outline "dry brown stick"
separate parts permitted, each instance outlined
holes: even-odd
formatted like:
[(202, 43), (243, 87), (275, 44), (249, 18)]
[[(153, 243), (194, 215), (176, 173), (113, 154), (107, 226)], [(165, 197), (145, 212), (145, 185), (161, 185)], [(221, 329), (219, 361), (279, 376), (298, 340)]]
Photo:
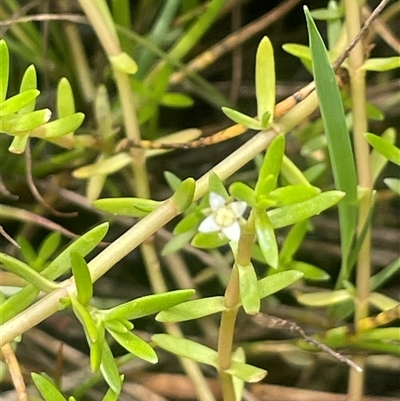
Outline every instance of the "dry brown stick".
[(15, 389), (18, 396), (18, 401), (29, 401), (29, 400), (25, 384), (19, 363), (17, 359), (14, 351), (9, 343), (1, 347), (1, 352), (7, 364), (13, 383)]
[[(400, 41), (398, 37), (388, 28), (387, 24), (380, 19), (381, 18), (376, 18), (372, 25), (374, 32), (368, 36), (371, 38), (376, 34), (380, 36), (385, 43), (392, 48), (395, 52), (400, 53)], [(365, 6), (362, 9), (362, 17), (366, 19), (370, 17), (371, 11), (369, 7)]]
[(38, 190), (33, 180), (32, 171), (32, 160), (29, 140), (28, 140), (25, 152), (26, 170), (26, 176), (27, 184), (31, 192), (34, 197), (41, 205), (47, 209), (53, 214), (59, 217), (76, 217), (78, 212), (62, 212), (55, 210), (52, 206), (47, 203)]

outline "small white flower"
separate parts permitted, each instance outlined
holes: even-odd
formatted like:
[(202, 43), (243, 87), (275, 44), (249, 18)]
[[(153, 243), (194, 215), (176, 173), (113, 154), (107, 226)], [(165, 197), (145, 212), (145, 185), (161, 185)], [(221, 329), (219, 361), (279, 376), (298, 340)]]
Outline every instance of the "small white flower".
[(208, 233), (217, 231), (222, 232), (230, 241), (238, 241), (240, 236), (240, 226), (239, 221), (245, 211), (247, 206), (246, 202), (240, 201), (229, 203), (227, 203), (223, 197), (217, 193), (211, 192), (209, 196), (209, 201), (211, 210), (211, 214), (206, 219), (202, 221), (198, 229), (199, 232)]

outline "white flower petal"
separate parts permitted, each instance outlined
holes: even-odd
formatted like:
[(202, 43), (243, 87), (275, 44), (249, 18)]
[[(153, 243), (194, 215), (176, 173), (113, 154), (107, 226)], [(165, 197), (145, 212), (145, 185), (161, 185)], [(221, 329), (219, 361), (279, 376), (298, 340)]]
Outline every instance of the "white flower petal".
[(228, 227), (223, 228), (222, 231), (229, 240), (234, 241), (238, 241), (240, 237), (240, 224), (237, 222), (235, 222), (235, 223)]
[(209, 203), (212, 210), (215, 211), (222, 207), (223, 207), (226, 205), (226, 201), (225, 200), (222, 196), (217, 193), (213, 192), (210, 192), (209, 197)]
[(200, 223), (198, 230), (200, 232), (207, 233), (211, 232), (220, 231), (220, 226), (217, 224), (213, 215), (210, 215), (204, 220)]
[(231, 203), (229, 206), (235, 213), (237, 217), (241, 217), (245, 211), (247, 207), (247, 203), (243, 201), (238, 201)]

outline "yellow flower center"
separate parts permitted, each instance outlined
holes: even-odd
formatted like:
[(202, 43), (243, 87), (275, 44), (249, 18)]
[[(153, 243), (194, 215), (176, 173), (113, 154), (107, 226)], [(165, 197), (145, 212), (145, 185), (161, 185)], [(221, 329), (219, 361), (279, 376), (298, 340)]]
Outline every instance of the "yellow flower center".
[(225, 228), (225, 227), (229, 227), (233, 224), (234, 224), (238, 217), (235, 211), (230, 208), (229, 205), (228, 206), (220, 208), (214, 213), (215, 222), (216, 222), (218, 226)]

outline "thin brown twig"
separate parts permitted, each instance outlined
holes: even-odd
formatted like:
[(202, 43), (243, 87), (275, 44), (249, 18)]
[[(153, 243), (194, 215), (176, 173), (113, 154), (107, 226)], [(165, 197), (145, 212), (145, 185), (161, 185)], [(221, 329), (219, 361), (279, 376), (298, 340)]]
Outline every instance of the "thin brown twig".
[(17, 200), (18, 198), (18, 196), (11, 193), (7, 188), (4, 183), (1, 174), (0, 177), (0, 194), (7, 198), (14, 200)]
[(60, 217), (77, 217), (77, 212), (62, 212), (55, 210), (52, 206), (47, 203), (39, 192), (37, 188), (34, 183), (32, 173), (32, 160), (30, 147), (29, 140), (28, 140), (25, 152), (26, 168), (26, 176), (27, 184), (31, 192), (35, 199), (53, 214)]
[(342, 53), (338, 57), (333, 64), (333, 67), (335, 71), (337, 70), (348, 56), (353, 49), (361, 39), (367, 30), (370, 26), (376, 19), (386, 6), (390, 0), (382, 0), (378, 6), (374, 10), (369, 17), (365, 22), (358, 34), (356, 35), (352, 41)]
[[(37, 0), (29, 3), (20, 8), (15, 12), (13, 13), (11, 17), (6, 20), (16, 20), (21, 17), (20, 16), (24, 14), (41, 3), (41, 0)], [(0, 31), (0, 36), (2, 37), (5, 33), (8, 30), (9, 26), (3, 26), (3, 25), (1, 21), (0, 22), (0, 28), (2, 25), (3, 27)]]
[(241, 29), (231, 34), (198, 56), (190, 62), (189, 62), (185, 71), (181, 71), (174, 73), (171, 77), (169, 82), (172, 84), (176, 84), (182, 81), (187, 75), (187, 71), (198, 71), (204, 69), (219, 58), (239, 45), (243, 43), (267, 27), (285, 14), (302, 0), (287, 0), (272, 10), (264, 16), (245, 26)]
[(10, 18), (0, 22), (0, 27), (6, 26), (6, 27), (11, 25), (15, 23), (25, 23), (35, 21), (66, 21), (83, 24), (89, 24), (87, 18), (79, 14), (56, 14), (46, 13), (44, 14), (38, 14), (34, 15), (15, 18)]
[[(394, 33), (388, 28), (387, 24), (380, 19), (381, 18), (376, 18), (372, 25), (374, 32), (368, 36), (368, 42), (372, 39), (374, 35), (379, 35), (384, 42), (389, 46), (396, 52), (399, 53), (400, 51), (400, 41)], [(371, 16), (371, 11), (369, 7), (365, 6), (361, 9), (362, 14), (362, 18), (366, 19)]]
[(1, 352), (3, 355), (7, 364), (18, 398), (19, 401), (29, 401), (27, 391), (21, 370), (20, 366), (13, 349), (9, 343), (1, 347)]
[(20, 245), (7, 233), (3, 227), (3, 226), (0, 225), (0, 235), (1, 235), (13, 245), (18, 248), (20, 248)]
[(264, 327), (275, 329), (282, 329), (299, 334), (305, 341), (326, 352), (343, 363), (345, 363), (360, 372), (363, 370), (355, 363), (338, 352), (335, 351), (323, 343), (307, 335), (303, 329), (299, 325), (292, 321), (290, 321), (273, 316), (260, 313), (254, 317), (255, 322)]
[(2, 219), (7, 219), (25, 222), (40, 226), (45, 228), (51, 231), (58, 231), (62, 234), (69, 238), (78, 238), (79, 236), (66, 229), (60, 225), (48, 219), (37, 214), (35, 214), (27, 210), (17, 208), (2, 204), (0, 205), (1, 211), (1, 215)]

